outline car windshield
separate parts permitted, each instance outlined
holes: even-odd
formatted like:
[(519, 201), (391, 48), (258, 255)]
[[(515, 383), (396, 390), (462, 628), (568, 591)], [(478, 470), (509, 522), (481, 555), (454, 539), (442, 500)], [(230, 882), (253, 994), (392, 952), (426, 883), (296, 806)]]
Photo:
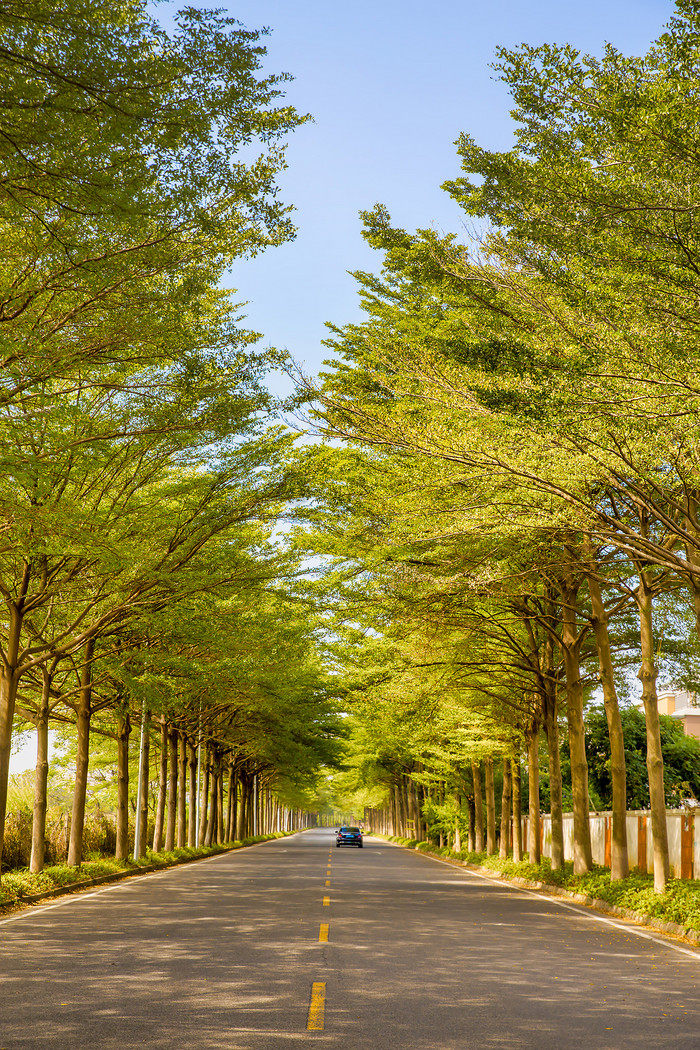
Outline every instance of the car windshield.
[(356, 827), (344, 827), (339, 830), (343, 833), (359, 833), (360, 829)]

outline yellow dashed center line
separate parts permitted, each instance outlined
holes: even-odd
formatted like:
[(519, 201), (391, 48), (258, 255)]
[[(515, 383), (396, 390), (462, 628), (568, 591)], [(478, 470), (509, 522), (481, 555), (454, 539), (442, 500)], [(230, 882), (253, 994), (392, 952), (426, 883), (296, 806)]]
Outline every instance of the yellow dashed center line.
[(325, 886), (328, 887), (330, 887), (330, 879), (327, 879), (325, 882)]
[(326, 924), (320, 924), (319, 937), (319, 943), (328, 942), (329, 932), (329, 924), (325, 923)]
[(307, 1030), (312, 1031), (319, 1031), (324, 1029), (326, 988), (326, 982), (314, 982), (312, 985), (307, 1024)]
[(328, 896), (324, 896), (323, 899), (323, 906), (329, 906), (330, 904), (330, 897)]

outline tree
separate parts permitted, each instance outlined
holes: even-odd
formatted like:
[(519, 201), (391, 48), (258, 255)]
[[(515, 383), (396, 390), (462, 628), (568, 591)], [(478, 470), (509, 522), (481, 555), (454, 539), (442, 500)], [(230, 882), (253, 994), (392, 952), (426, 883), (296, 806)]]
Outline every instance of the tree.
[[(174, 499), (173, 464), (185, 455), (254, 431), (266, 400), (257, 381), (270, 356), (245, 352), (251, 335), (238, 332), (234, 307), (214, 285), (232, 259), (278, 242), (293, 233), (284, 209), (275, 199), (274, 177), (283, 163), (279, 140), (300, 121), (292, 109), (274, 106), (284, 77), (256, 77), (262, 52), (256, 35), (213, 12), (183, 11), (174, 35), (168, 36), (138, 3), (106, 4), (67, 0), (61, 7), (10, 5), (2, 13), (4, 28), (0, 65), (7, 73), (6, 132), (1, 145), (0, 235), (4, 246), (0, 291), (3, 355), (2, 576), (0, 585), (5, 611), (0, 672), (0, 843), (2, 836), (12, 720), (19, 680), (53, 653), (74, 654), (165, 582), (163, 574), (189, 563), (205, 539), (226, 526), (210, 516), (218, 488), (232, 482), (224, 467), (199, 509), (198, 532), (175, 528), (171, 549), (151, 557), (151, 581), (138, 580), (136, 557), (126, 566), (125, 553), (141, 542), (134, 515), (145, 510), (166, 476)], [(47, 639), (39, 620), (60, 594), (65, 616), (58, 634)], [(126, 589), (108, 598), (114, 564)], [(262, 152), (248, 164), (240, 156), (257, 143)], [(90, 697), (87, 677), (81, 695)]]
[[(684, 733), (682, 724), (671, 717), (661, 715), (660, 720), (661, 737), (664, 765), (664, 781), (665, 803), (668, 808), (676, 808), (687, 798), (697, 798), (700, 793), (700, 742)], [(635, 708), (625, 708), (622, 713), (622, 718), (628, 774), (627, 806), (631, 809), (649, 809), (649, 786), (646, 768), (646, 733), (643, 713)], [(609, 743), (600, 708), (592, 708), (586, 714), (586, 743), (591, 775), (591, 784), (597, 809), (608, 809), (611, 801), (610, 780), (610, 758)]]

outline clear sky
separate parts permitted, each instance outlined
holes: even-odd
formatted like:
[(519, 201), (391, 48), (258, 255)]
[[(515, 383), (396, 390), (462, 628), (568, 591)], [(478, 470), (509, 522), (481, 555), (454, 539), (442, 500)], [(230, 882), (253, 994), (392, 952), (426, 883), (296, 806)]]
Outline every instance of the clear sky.
[[(318, 0), (218, 0), (223, 8), (249, 28), (269, 27), (267, 70), (288, 72), (296, 78), (288, 87), (287, 100), (315, 119), (292, 135), (288, 151), (289, 169), (281, 176), (282, 199), (296, 207), (297, 240), (237, 266), (230, 277), (246, 307), (249, 326), (263, 333), (265, 343), (285, 347), (313, 374), (328, 353), (321, 345), (326, 320), (341, 324), (358, 318), (355, 283), (347, 271), (378, 268), (379, 258), (361, 240), (358, 212), (380, 202), (387, 206), (395, 222), (408, 229), (434, 226), (444, 231), (460, 231), (461, 213), (439, 186), (460, 171), (454, 141), (464, 131), (489, 148), (508, 148), (513, 138), (509, 96), (490, 68), (496, 46), (546, 42), (569, 43), (586, 52), (600, 54), (605, 40), (627, 53), (644, 53), (675, 9), (671, 0), (481, 0), (431, 0), (356, 0), (352, 3)], [(168, 2), (156, 6), (157, 16), (177, 9), (181, 4)], [(198, 1), (195, 6), (220, 6)]]

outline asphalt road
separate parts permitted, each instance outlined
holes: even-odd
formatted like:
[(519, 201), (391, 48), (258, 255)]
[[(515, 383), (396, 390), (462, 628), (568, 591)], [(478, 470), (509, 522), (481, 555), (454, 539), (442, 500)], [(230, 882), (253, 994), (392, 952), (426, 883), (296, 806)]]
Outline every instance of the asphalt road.
[(312, 1043), (335, 1050), (625, 1050), (700, 1050), (700, 955), (683, 945), (612, 924), (577, 906), (564, 906), (367, 837), (364, 849), (335, 849), (331, 830), (321, 829), (118, 884), (0, 920), (0, 1050), (129, 1050), (139, 1047), (197, 1050), (273, 1050)]

